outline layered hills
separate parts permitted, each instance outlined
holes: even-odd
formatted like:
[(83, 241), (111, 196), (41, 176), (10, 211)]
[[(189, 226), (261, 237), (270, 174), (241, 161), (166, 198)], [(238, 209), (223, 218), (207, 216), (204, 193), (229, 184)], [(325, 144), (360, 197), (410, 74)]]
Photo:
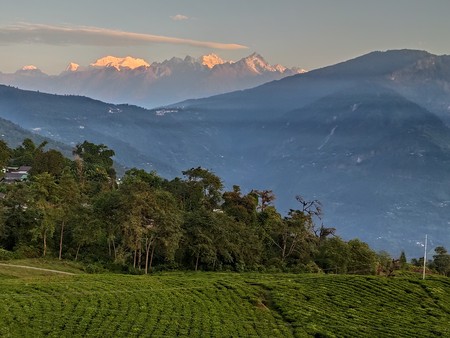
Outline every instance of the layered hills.
[(395, 254), (404, 248), (408, 255), (421, 256), (425, 233), (430, 239), (429, 248), (450, 243), (450, 170), (450, 140), (449, 117), (450, 59), (446, 56), (437, 56), (422, 51), (399, 50), (384, 52), (375, 52), (335, 65), (274, 81), (252, 89), (182, 102), (151, 110), (147, 110), (133, 106), (108, 104), (82, 97), (52, 95), (23, 91), (9, 87), (0, 87), (0, 116), (41, 134), (69, 144), (88, 140), (107, 144), (116, 151), (118, 162), (156, 171), (167, 177), (172, 177), (193, 166), (201, 166), (211, 169), (227, 182), (239, 183), (244, 192), (253, 189), (272, 189), (277, 196), (276, 205), (283, 212), (298, 207), (294, 197), (299, 194), (308, 199), (319, 199), (324, 205), (324, 224), (338, 228), (338, 234), (346, 238), (359, 237), (377, 249), (383, 249)]

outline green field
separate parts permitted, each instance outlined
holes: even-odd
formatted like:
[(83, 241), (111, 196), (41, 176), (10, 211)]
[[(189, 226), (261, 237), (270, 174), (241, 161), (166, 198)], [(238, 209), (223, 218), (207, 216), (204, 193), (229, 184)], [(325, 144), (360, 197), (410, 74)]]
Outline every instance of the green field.
[(417, 278), (392, 278), (365, 276), (323, 275), (207, 273), (168, 273), (146, 276), (117, 275), (107, 274), (90, 275), (81, 273), (72, 276), (0, 266), (0, 337), (84, 337), (88, 336), (119, 337), (288, 337), (292, 336), (339, 337), (450, 337), (450, 279), (433, 277), (423, 281)]

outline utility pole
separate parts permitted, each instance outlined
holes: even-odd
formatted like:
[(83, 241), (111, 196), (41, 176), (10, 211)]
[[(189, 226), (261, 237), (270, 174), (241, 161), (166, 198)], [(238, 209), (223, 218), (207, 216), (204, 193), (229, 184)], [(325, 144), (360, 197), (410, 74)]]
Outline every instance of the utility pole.
[(426, 269), (427, 253), (427, 235), (426, 233), (425, 240), (425, 245), (424, 254), (423, 271), (423, 280), (425, 280)]

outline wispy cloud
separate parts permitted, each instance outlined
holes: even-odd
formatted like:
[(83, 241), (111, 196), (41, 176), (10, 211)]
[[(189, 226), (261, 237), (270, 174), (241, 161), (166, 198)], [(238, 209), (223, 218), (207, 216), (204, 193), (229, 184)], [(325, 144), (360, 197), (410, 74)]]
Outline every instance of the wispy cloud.
[(156, 35), (129, 32), (93, 27), (53, 26), (49, 25), (21, 23), (11, 26), (0, 27), (0, 44), (34, 43), (56, 45), (85, 45), (108, 46), (131, 46), (146, 45), (150, 43), (158, 43), (179, 44), (199, 47), (232, 50), (249, 48), (244, 45), (186, 39)]
[(175, 21), (178, 21), (189, 20), (189, 17), (181, 14), (178, 14), (174, 16), (170, 16), (171, 19)]

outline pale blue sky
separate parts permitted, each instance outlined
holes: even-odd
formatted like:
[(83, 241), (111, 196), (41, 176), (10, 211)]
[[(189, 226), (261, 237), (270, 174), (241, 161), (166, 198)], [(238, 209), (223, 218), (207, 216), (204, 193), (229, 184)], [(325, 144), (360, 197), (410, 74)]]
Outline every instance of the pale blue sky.
[[(309, 70), (343, 61), (371, 51), (406, 48), (426, 50), (436, 54), (450, 54), (450, 0), (366, 0), (230, 0), (214, 1), (192, 0), (111, 0), (107, 1), (85, 0), (64, 1), (60, 0), (15, 0), (1, 2), (0, 19), (0, 72), (13, 72), (24, 65), (33, 64), (50, 74), (60, 73), (70, 61), (86, 65), (105, 55), (124, 56), (128, 55), (143, 58), (149, 62), (162, 61), (173, 56), (182, 57), (189, 55), (196, 57), (213, 52), (226, 59), (236, 60), (255, 52), (261, 53), (271, 64), (279, 63), (288, 66), (298, 66)], [(154, 42), (155, 36), (178, 38), (167, 42)], [(187, 17), (183, 20), (174, 20), (177, 15)], [(213, 45), (204, 42), (220, 43), (224, 45)], [(249, 47), (239, 49), (237, 45)]]

